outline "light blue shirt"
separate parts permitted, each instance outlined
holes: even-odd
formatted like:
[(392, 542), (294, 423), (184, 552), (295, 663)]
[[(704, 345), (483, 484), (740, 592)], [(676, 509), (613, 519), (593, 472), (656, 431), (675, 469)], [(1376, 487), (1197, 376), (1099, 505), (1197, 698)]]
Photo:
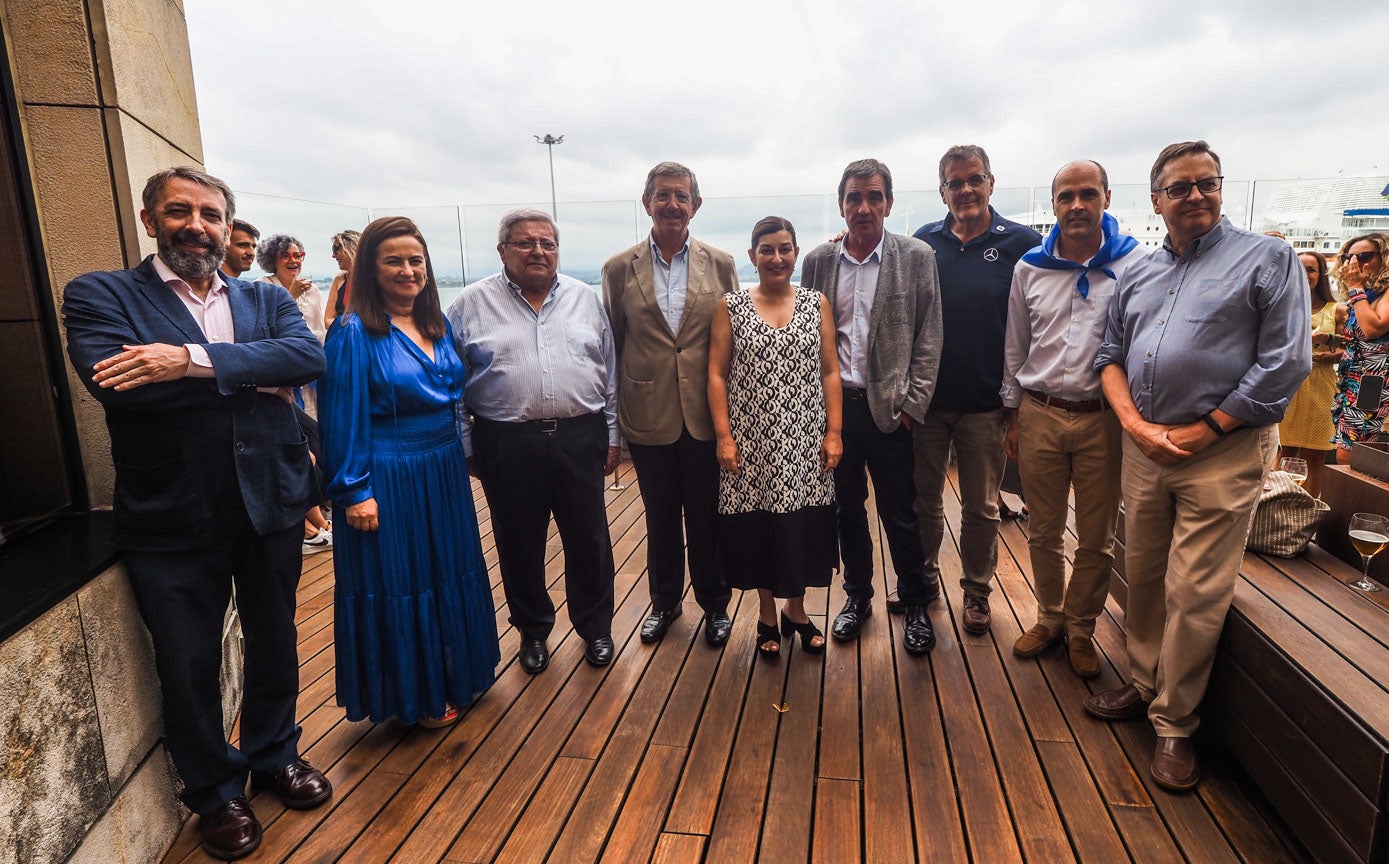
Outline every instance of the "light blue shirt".
[(885, 233), (873, 251), (861, 262), (853, 259), (841, 240), (837, 276), (837, 286), (834, 312), (836, 331), (836, 342), (842, 386), (863, 389), (868, 387), (869, 325), (880, 271)]
[(597, 292), (589, 285), (560, 274), (537, 312), (502, 272), (466, 286), (447, 311), (458, 353), (468, 370), (463, 395), (462, 436), (466, 455), (472, 456), (472, 414), (485, 419), (506, 422), (570, 418), (601, 411), (608, 425), (610, 447), (619, 446), (619, 435), (616, 414), (617, 368), (612, 329)]
[(1217, 408), (1256, 427), (1280, 422), (1289, 401), (1311, 370), (1310, 293), (1304, 271), (1293, 248), (1285, 241), (1244, 231), (1222, 217), (1215, 227), (1194, 242), (1179, 256), (1167, 240), (1162, 248), (1138, 260), (1122, 273), (1110, 307), (1104, 340), (1094, 364), (1097, 370), (1114, 363), (1124, 367), (1135, 406), (1146, 421), (1163, 424), (1188, 424)]
[(654, 238), (649, 236), (653, 274), (653, 286), (657, 303), (667, 322), (673, 335), (678, 335), (687, 294), (689, 238), (687, 233), (685, 242), (681, 250), (673, 256), (671, 262), (667, 264)]

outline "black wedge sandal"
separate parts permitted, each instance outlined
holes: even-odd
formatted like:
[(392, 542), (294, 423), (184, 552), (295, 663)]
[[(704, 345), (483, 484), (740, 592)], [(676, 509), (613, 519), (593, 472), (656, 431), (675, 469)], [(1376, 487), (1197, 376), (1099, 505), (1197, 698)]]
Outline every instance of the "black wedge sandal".
[[(781, 614), (781, 633), (789, 638), (794, 633), (799, 633), (801, 638), (801, 649), (808, 654), (819, 654), (824, 652), (825, 646), (824, 635), (812, 621), (808, 620), (802, 623), (792, 621), (783, 610)], [(818, 645), (811, 644), (811, 640), (818, 637), (823, 641)]]
[[(765, 624), (760, 619), (757, 623), (757, 651), (764, 658), (768, 660), (776, 660), (780, 655), (781, 633), (775, 624)], [(777, 644), (777, 649), (770, 649), (763, 646), (772, 641)]]

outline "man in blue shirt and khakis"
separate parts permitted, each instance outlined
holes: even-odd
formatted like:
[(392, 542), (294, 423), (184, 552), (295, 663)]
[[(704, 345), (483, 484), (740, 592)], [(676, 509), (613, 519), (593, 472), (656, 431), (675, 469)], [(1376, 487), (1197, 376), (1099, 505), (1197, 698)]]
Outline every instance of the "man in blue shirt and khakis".
[(1126, 627), (1132, 683), (1085, 699), (1085, 710), (1100, 719), (1118, 720), (1147, 715), (1158, 737), (1150, 775), (1164, 789), (1183, 792), (1197, 785), (1200, 770), (1190, 739), (1199, 724), (1198, 705), (1204, 696), (1264, 476), (1277, 448), (1277, 426), (1293, 393), (1309, 373), (1311, 363), (1309, 289), (1294, 249), (1284, 241), (1238, 229), (1221, 215), (1222, 165), (1205, 140), (1171, 144), (1158, 155), (1150, 176), (1151, 200), (1169, 230), (1162, 248), (1134, 264), (1121, 276), (1096, 364), (1106, 396), (1124, 430), (1122, 469), (1128, 591)]

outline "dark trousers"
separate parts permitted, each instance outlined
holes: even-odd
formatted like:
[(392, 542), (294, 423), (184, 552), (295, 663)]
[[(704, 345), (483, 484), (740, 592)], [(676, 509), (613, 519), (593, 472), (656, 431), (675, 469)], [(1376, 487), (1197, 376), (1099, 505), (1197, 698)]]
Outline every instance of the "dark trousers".
[(678, 441), (668, 445), (628, 445), (639, 480), (646, 518), (648, 579), (653, 611), (668, 611), (680, 603), (683, 592), (686, 557), (695, 598), (706, 613), (725, 611), (731, 595), (719, 567), (715, 526), (718, 492), (718, 471), (714, 442), (696, 440), (684, 429)]
[(901, 426), (889, 433), (882, 433), (875, 424), (866, 399), (845, 397), (843, 404), (843, 455), (834, 473), (841, 554), (844, 568), (844, 588), (849, 597), (873, 597), (873, 547), (866, 509), (868, 474), (873, 478), (878, 515), (883, 524), (901, 598), (908, 605), (924, 604), (930, 597), (923, 570), (924, 558), (914, 504), (916, 492), (913, 477), (913, 444), (910, 432)]
[(547, 589), (545, 570), (546, 539), (552, 513), (561, 538), (564, 555), (564, 581), (570, 621), (578, 635), (587, 641), (610, 635), (614, 606), (614, 565), (605, 509), (603, 465), (607, 451), (607, 426), (601, 413), (558, 421), (552, 432), (540, 421), (509, 423), (476, 419), (472, 437), (475, 463), (488, 502), (511, 624), (527, 638), (546, 639), (555, 623), (555, 608)]
[[(301, 525), (259, 537), (244, 514), (206, 548), (194, 551), (156, 552), (125, 551), (125, 563), (138, 607), (152, 638), (158, 675), (161, 681), (167, 747), (184, 784), (183, 801), (192, 811), (205, 814), (243, 793), (249, 771), (272, 773), (296, 759), (300, 728), (294, 720), (299, 688), (295, 596), (301, 572)], [(223, 653), (223, 626), (233, 584), (244, 642), (244, 681), (239, 748), (228, 744), (224, 731), (220, 672)]]

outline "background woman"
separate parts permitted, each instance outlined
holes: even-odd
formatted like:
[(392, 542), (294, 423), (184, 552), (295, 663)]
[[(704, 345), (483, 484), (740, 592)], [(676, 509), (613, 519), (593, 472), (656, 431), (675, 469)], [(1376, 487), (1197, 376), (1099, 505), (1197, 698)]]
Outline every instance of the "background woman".
[(1302, 458), (1307, 462), (1308, 472), (1304, 486), (1315, 498), (1320, 496), (1322, 476), (1335, 432), (1331, 411), (1336, 395), (1336, 365), (1344, 354), (1337, 335), (1338, 316), (1344, 316), (1344, 309), (1334, 302), (1325, 260), (1318, 252), (1302, 252), (1299, 258), (1306, 272), (1311, 294), (1313, 340), (1313, 365), (1311, 373), (1292, 399), (1279, 426), (1280, 447), (1279, 456)]
[(332, 255), (340, 269), (330, 285), (325, 306), (324, 323), (325, 328), (331, 328), (333, 321), (345, 313), (350, 291), (346, 288), (361, 236), (359, 232), (352, 230), (346, 230), (334, 235), (331, 239), (331, 247)]
[(334, 507), (341, 514), (336, 540), (335, 639), (337, 658), (337, 697), (349, 720), (399, 718), (431, 727), (455, 721), (459, 709), (491, 685), (500, 658), (494, 610), (480, 545), (473, 500), (455, 413), (467, 377), (442, 311), (425, 241), (413, 222), (401, 216), (374, 220), (364, 231), (350, 284), (351, 306), (327, 343), (328, 371), (324, 379), (324, 438)]
[(1352, 443), (1359, 440), (1373, 441), (1379, 433), (1389, 409), (1389, 393), (1371, 404), (1368, 399), (1361, 405), (1360, 392), (1367, 376), (1381, 384), (1389, 368), (1389, 301), (1385, 298), (1389, 287), (1389, 271), (1384, 258), (1389, 251), (1389, 238), (1379, 233), (1371, 233), (1347, 240), (1337, 257), (1334, 274), (1347, 294), (1347, 311), (1346, 333), (1349, 338), (1344, 360), (1340, 363), (1336, 399), (1333, 414), (1338, 464), (1349, 464)]
[[(815, 654), (824, 650), (824, 635), (807, 617), (803, 604), (806, 586), (827, 586), (838, 559), (832, 471), (841, 456), (841, 392), (832, 315), (824, 295), (790, 284), (799, 252), (792, 223), (779, 217), (766, 217), (754, 226), (749, 257), (758, 269), (759, 284), (747, 292), (729, 293), (717, 307), (711, 329), (708, 392), (720, 469), (719, 523), (722, 558), (729, 587), (759, 591), (758, 652), (771, 659), (779, 655), (781, 636), (800, 632), (803, 650)], [(777, 628), (777, 597), (787, 599)]]

